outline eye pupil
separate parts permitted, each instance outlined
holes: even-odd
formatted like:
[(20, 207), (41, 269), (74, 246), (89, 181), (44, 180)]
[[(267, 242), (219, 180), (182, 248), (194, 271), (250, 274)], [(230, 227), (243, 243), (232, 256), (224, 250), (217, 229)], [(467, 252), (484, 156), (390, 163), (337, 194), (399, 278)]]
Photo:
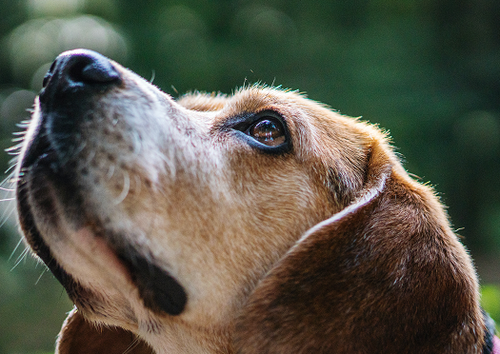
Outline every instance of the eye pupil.
[(278, 122), (274, 119), (262, 119), (250, 128), (249, 133), (253, 138), (266, 145), (271, 146), (276, 146), (284, 143), (286, 139), (284, 131), (282, 124)]

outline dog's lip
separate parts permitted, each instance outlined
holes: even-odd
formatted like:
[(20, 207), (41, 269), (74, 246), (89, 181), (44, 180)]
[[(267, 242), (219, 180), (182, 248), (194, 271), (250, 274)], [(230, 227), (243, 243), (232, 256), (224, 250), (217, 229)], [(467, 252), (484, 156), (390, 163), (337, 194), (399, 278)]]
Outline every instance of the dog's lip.
[(87, 226), (77, 230), (69, 236), (74, 246), (75, 247), (68, 247), (68, 251), (65, 255), (65, 258), (71, 259), (70, 265), (74, 263), (79, 264), (78, 259), (83, 257), (82, 262), (93, 264), (94, 267), (98, 267), (106, 270), (106, 274), (112, 274), (113, 278), (111, 281), (115, 281), (119, 278), (124, 278), (125, 282), (132, 282), (131, 274), (122, 261), (120, 261), (118, 254), (110, 245), (107, 241), (92, 231), (91, 227)]
[(29, 200), (29, 191), (25, 178), (20, 178), (16, 188), (16, 196), (19, 222), (27, 240), (33, 250), (43, 261), (66, 290), (69, 296), (73, 299), (75, 294), (75, 283), (72, 277), (62, 269), (60, 265), (54, 257), (49, 247), (42, 237), (36, 224)]
[[(187, 301), (187, 295), (181, 284), (166, 270), (148, 261), (149, 257), (145, 257), (131, 248), (120, 246), (111, 240), (119, 240), (124, 238), (104, 228), (99, 221), (82, 212), (83, 208), (76, 195), (74, 205), (65, 205), (65, 200), (60, 200), (56, 195), (66, 193), (74, 187), (70, 184), (66, 185), (60, 175), (60, 168), (53, 159), (53, 154), (47, 153), (38, 156), (30, 166), (24, 168), (23, 174), (18, 183), (18, 208), (22, 227), (32, 248), (42, 259), (65, 288), (73, 301), (79, 303), (78, 294), (79, 290), (83, 290), (87, 293), (92, 293), (92, 282), (80, 268), (72, 268), (74, 264), (87, 264), (97, 271), (105, 269), (106, 280), (119, 288), (126, 284), (131, 284), (136, 287), (145, 306), (156, 313), (166, 313), (172, 315), (178, 315), (183, 312)], [(67, 244), (64, 248), (64, 259), (70, 262), (63, 262), (54, 253), (39, 227), (40, 223), (45, 224), (44, 229), (49, 229), (51, 234), (62, 233), (60, 237)], [(43, 220), (37, 222), (38, 215), (43, 214)], [(67, 194), (64, 198), (68, 201)]]

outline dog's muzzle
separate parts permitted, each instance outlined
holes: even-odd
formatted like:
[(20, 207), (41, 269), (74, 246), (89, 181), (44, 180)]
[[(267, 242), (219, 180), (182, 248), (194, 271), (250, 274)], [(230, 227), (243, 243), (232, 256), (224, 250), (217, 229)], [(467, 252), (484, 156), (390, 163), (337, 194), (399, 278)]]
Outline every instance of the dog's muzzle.
[[(63, 205), (64, 218), (71, 221), (76, 228), (92, 225), (96, 237), (102, 237), (130, 273), (130, 278), (137, 288), (145, 306), (154, 312), (165, 312), (172, 315), (180, 314), (184, 309), (187, 300), (187, 296), (182, 286), (166, 271), (147, 261), (151, 257), (145, 257), (121, 242), (117, 242), (119, 235), (109, 235), (105, 225), (101, 224), (100, 220), (87, 211), (88, 206), (85, 202), (87, 186), (82, 183), (79, 175), (77, 151), (81, 148), (81, 128), (85, 121), (94, 119), (93, 114), (96, 102), (111, 90), (119, 88), (124, 83), (120, 73), (106, 57), (88, 50), (75, 50), (64, 53), (57, 57), (44, 79), (43, 88), (39, 96), (39, 110), (32, 122), (18, 166), (17, 196), (19, 220), (26, 238), (33, 250), (46, 264), (67, 291), (71, 299), (78, 304), (81, 296), (92, 296), (90, 291), (84, 288), (69, 274), (65, 271), (55, 259), (42, 231), (47, 229), (58, 230), (58, 209), (55, 205)], [(51, 224), (48, 227), (39, 223)], [(36, 215), (44, 215), (37, 219)]]
[(95, 101), (98, 96), (102, 95), (112, 87), (118, 86), (121, 82), (120, 76), (107, 58), (95, 52), (83, 50), (77, 50), (64, 53), (57, 57), (51, 66), (43, 81), (43, 87), (39, 95), (40, 115), (36, 133), (26, 150), (23, 161), (23, 167), (29, 166), (46, 154), (50, 155), (55, 154), (54, 159), (66, 162), (71, 153), (81, 121), (91, 112)]

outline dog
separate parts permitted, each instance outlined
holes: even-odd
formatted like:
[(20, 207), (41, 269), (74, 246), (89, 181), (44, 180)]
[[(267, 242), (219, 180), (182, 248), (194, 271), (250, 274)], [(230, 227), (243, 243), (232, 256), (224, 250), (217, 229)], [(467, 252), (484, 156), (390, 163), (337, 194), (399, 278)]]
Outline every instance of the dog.
[(25, 133), (16, 168), (18, 220), (27, 243), (61, 283), (76, 306), (65, 321), (57, 342), (56, 353), (244, 353), (498, 353), (499, 343), (479, 305), (478, 281), (471, 259), (450, 226), (448, 217), (433, 190), (409, 177), (389, 143), (387, 135), (373, 125), (340, 114), (296, 92), (258, 85), (245, 87), (230, 95), (193, 92), (176, 100), (137, 75), (99, 54), (88, 50), (73, 50), (59, 55), (48, 72)]

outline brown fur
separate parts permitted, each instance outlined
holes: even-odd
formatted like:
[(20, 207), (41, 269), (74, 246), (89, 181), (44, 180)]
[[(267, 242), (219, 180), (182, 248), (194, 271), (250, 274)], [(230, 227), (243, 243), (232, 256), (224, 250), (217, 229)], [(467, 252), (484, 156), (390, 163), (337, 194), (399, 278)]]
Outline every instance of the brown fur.
[[(372, 125), (339, 114), (299, 94), (268, 87), (246, 87), (230, 96), (193, 93), (175, 101), (118, 64), (112, 63), (123, 79), (120, 85), (94, 97), (95, 104), (81, 115), (91, 112), (93, 119), (83, 122), (76, 139), (81, 148), (73, 157), (78, 188), (82, 189), (78, 223), (73, 220), (64, 198), (58, 196), (57, 186), (20, 167), (19, 202), (21, 225), (32, 246), (40, 254), (33, 237), (36, 228), (55, 261), (72, 279), (70, 296), (79, 309), (70, 314), (59, 339), (58, 353), (120, 353), (137, 341), (130, 353), (239, 353), (243, 354), (288, 353), (481, 353), (484, 340), (484, 325), (478, 302), (478, 284), (471, 260), (451, 229), (443, 207), (432, 190), (408, 177), (382, 132)], [(173, 276), (187, 292), (187, 303), (184, 311), (175, 317), (146, 307), (133, 279), (113, 251), (113, 247), (130, 249)], [(276, 155), (261, 153), (234, 137), (226, 123), (235, 116), (267, 111), (276, 112), (286, 120), (293, 146), (290, 152)], [(43, 112), (37, 105), (22, 153), (21, 162), (36, 139)], [(51, 201), (52, 217), (38, 210), (37, 192)], [(33, 216), (23, 216), (29, 207)]]

